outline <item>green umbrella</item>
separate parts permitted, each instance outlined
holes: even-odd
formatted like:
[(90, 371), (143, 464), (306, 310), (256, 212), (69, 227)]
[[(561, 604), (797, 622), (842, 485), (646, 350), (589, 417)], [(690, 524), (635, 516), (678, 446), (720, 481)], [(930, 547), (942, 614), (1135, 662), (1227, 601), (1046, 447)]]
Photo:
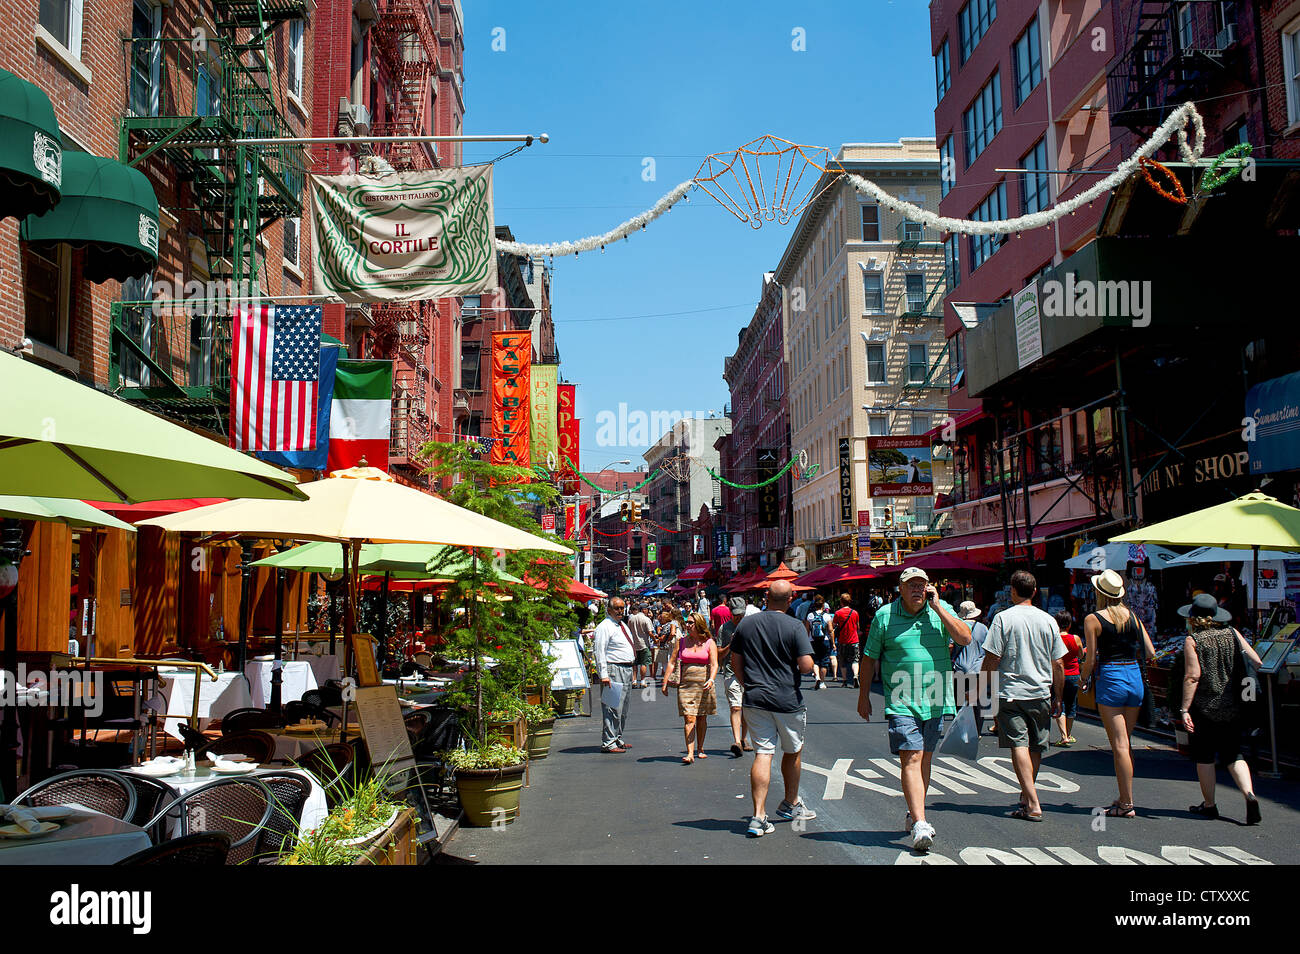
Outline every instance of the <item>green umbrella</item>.
[(0, 490), (7, 494), (118, 501), (128, 503), (183, 497), (305, 499), (291, 475), (99, 391), (0, 350)]
[[(390, 544), (365, 544), (361, 546), (357, 569), (364, 574), (388, 574), (394, 579), (412, 580), (443, 579), (470, 569), (471, 557), (457, 548), (439, 545), (394, 543)], [(343, 572), (342, 544), (330, 542), (313, 542), (296, 547), (254, 562), (252, 566), (266, 566), (303, 572), (314, 572), (329, 576)], [(453, 551), (451, 560), (434, 573), (427, 568), (431, 565), (439, 565), (448, 551)], [(523, 580), (507, 573), (497, 573), (506, 583), (523, 584)]]
[(50, 498), (0, 495), (0, 517), (60, 522), (75, 527), (97, 527), (121, 529), (134, 533), (135, 527), (80, 500), (68, 498)]

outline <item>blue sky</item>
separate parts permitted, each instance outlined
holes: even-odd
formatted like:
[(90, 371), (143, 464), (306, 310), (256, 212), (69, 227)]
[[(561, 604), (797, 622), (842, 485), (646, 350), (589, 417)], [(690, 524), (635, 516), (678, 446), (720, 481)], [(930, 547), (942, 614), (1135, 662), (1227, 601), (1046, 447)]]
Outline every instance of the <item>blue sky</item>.
[[(539, 4), (505, 0), (465, 3), (465, 133), (547, 132), (552, 138), (496, 165), (495, 221), (510, 226), (519, 242), (561, 241), (602, 233), (653, 204), (662, 194), (695, 174), (705, 155), (732, 149), (765, 134), (835, 150), (840, 144), (933, 135), (934, 79), (928, 36), (928, 4), (922, 0), (861, 0), (857, 3), (692, 2)], [(754, 231), (696, 189), (689, 200), (626, 241), (594, 254), (555, 259), (552, 290), (562, 376), (576, 384), (584, 470), (629, 457), (637, 466), (646, 444), (597, 446), (597, 417), (626, 403), (630, 412), (721, 410), (730, 397), (720, 371), (759, 299), (763, 271), (774, 269), (792, 230), (771, 222)], [(465, 162), (487, 161), (509, 146), (466, 146)], [(642, 180), (644, 158), (655, 159), (655, 181)], [(795, 28), (802, 28), (806, 50), (792, 50)], [(496, 28), (504, 30), (505, 51), (492, 50)]]

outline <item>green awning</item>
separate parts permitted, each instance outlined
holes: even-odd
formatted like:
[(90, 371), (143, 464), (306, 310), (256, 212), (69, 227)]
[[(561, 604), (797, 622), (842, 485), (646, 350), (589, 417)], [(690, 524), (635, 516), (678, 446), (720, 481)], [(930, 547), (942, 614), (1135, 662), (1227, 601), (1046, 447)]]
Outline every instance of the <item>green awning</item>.
[(29, 216), (22, 224), (21, 237), (34, 245), (49, 245), (62, 242), (86, 249), (85, 274), (92, 282), (100, 283), (110, 279), (121, 281), (150, 274), (156, 265), (159, 234), (158, 202), (152, 186), (143, 173), (116, 161), (81, 152), (64, 151), (63, 156), (62, 202), (42, 216)]
[(55, 113), (48, 97), (39, 87), (5, 70), (0, 70), (0, 194), (0, 220), (11, 215), (21, 219), (29, 215), (41, 215), (57, 205), (61, 198), (62, 166), (62, 140)]
[(347, 346), (340, 340), (325, 332), (321, 332), (321, 344), (324, 346), (329, 346), (341, 348), (346, 352)]

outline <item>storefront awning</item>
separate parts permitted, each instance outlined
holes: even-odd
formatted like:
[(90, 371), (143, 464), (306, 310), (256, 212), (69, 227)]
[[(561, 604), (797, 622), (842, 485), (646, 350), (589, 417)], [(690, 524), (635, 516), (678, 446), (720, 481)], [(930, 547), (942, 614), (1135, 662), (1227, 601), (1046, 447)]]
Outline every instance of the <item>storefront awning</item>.
[(678, 576), (675, 585), (693, 582), (701, 580), (712, 571), (712, 564), (707, 562), (691, 565), (684, 569)]
[(59, 203), (61, 197), (62, 169), (62, 140), (55, 113), (48, 97), (39, 87), (7, 71), (0, 70), (0, 220), (11, 215), (21, 219), (29, 215), (42, 215)]
[(946, 422), (935, 426), (924, 435), (933, 442), (939, 442), (943, 440), (945, 430), (951, 426), (954, 433), (983, 417), (987, 416), (981, 406), (960, 411), (950, 425)]
[(27, 217), (22, 224), (21, 239), (38, 246), (65, 243), (86, 249), (85, 274), (92, 282), (101, 283), (110, 279), (119, 281), (149, 275), (157, 264), (159, 231), (157, 198), (149, 181), (141, 172), (115, 161), (80, 152), (63, 152), (62, 201), (45, 215)]
[[(924, 555), (949, 554), (982, 563), (991, 564), (1001, 562), (1004, 556), (1004, 533), (1000, 528), (946, 537), (910, 555), (909, 562)], [(1092, 521), (1076, 519), (1039, 524), (1034, 530), (1035, 557), (1039, 557), (1044, 540), (1067, 532), (1074, 528), (1083, 526)], [(1013, 532), (1013, 549), (1021, 553), (1024, 549), (1022, 528), (1019, 532), (1020, 544), (1015, 543)]]

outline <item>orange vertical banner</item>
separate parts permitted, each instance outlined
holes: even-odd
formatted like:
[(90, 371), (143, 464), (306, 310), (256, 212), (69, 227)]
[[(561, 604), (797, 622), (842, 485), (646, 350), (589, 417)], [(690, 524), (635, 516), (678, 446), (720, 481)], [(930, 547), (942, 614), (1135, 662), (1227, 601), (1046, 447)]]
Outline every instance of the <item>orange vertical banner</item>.
[(529, 411), (532, 344), (530, 332), (494, 332), (492, 336), (491, 390), (492, 394), (492, 435), (494, 439), (490, 454), (490, 463), (531, 467), (530, 448), (530, 415)]

